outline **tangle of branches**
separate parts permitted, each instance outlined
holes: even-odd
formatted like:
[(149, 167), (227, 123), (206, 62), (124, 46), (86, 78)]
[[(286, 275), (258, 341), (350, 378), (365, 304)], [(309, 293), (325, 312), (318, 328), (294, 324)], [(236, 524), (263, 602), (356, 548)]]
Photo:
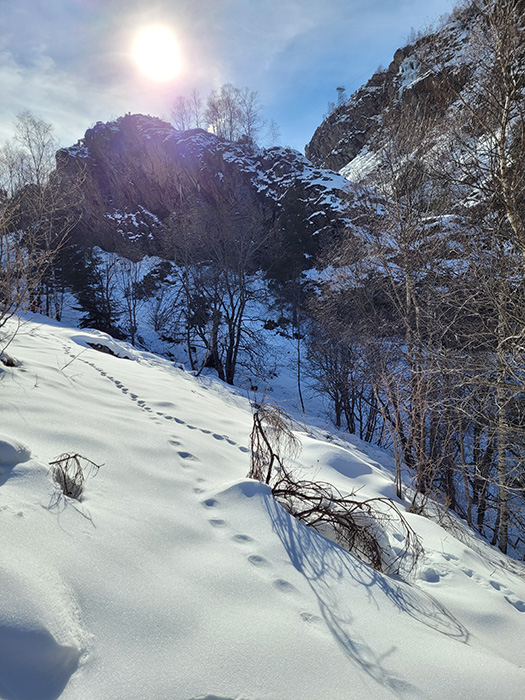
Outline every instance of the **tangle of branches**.
[(50, 463), (53, 478), (60, 488), (63, 494), (69, 497), (81, 501), (83, 492), (85, 480), (90, 476), (94, 476), (102, 465), (98, 465), (87, 458), (77, 453), (65, 453)]
[[(345, 547), (360, 559), (380, 571), (391, 574), (398, 574), (401, 567), (410, 570), (414, 567), (422, 550), (417, 536), (395, 504), (388, 499), (379, 497), (363, 500), (355, 499), (355, 491), (346, 496), (328, 482), (306, 480), (298, 477), (286, 464), (299, 455), (300, 443), (293, 432), (290, 419), (281, 409), (266, 401), (255, 406), (251, 439), (251, 466), (248, 477), (256, 479), (269, 485), (276, 500), (294, 517)], [(399, 547), (391, 546), (387, 535), (388, 529), (395, 532)]]

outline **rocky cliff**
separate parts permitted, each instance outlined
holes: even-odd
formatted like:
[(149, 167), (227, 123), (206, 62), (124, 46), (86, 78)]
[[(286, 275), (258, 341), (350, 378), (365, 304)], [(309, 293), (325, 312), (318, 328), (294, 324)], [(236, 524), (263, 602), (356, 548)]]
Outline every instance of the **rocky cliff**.
[(381, 149), (384, 142), (383, 128), (386, 117), (405, 107), (412, 110), (415, 118), (421, 108), (433, 112), (435, 116), (443, 115), (457, 102), (458, 96), (475, 74), (473, 67), (475, 57), (469, 47), (469, 38), (474, 16), (471, 10), (455, 11), (439, 30), (420, 37), (412, 43), (397, 51), (387, 69), (376, 72), (367, 83), (353, 94), (348, 101), (335, 109), (318, 128), (306, 148), (306, 156), (318, 167), (330, 168), (341, 173), (353, 181), (359, 181), (372, 172), (377, 163), (373, 155)]
[(304, 202), (306, 214), (316, 231), (328, 230), (339, 225), (337, 219), (347, 181), (338, 174), (315, 167), (301, 154), (289, 148), (262, 149), (252, 144), (229, 143), (203, 130), (179, 131), (158, 118), (141, 115), (127, 115), (109, 123), (96, 123), (75, 146), (58, 151), (57, 157), (58, 169), (66, 186), (70, 178), (82, 180), (82, 199), (79, 210), (79, 221), (73, 233), (73, 239), (78, 243), (100, 246), (104, 249), (134, 256), (144, 252), (152, 254), (166, 253), (165, 246), (169, 223), (193, 206), (206, 207), (237, 203), (250, 207), (269, 223), (278, 215), (281, 201), (291, 189)]

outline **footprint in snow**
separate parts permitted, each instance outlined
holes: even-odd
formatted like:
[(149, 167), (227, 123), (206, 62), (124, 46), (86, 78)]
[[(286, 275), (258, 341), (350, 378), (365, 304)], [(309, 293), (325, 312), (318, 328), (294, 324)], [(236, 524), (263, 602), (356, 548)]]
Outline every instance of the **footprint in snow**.
[(454, 555), (444, 552), (443, 551), (442, 556), (446, 561), (459, 561), (458, 557), (457, 557)]
[(191, 453), (184, 451), (180, 451), (176, 454), (183, 460), (179, 464), (180, 468), (187, 470), (191, 470), (195, 469), (192, 463), (198, 461)]
[(255, 541), (250, 536), (243, 534), (237, 534), (232, 537), (233, 542), (234, 541), (240, 544), (248, 544)]
[(197, 458), (192, 454), (186, 451), (180, 451), (177, 453), (180, 458), (184, 460), (197, 461)]
[(212, 434), (213, 438), (220, 441), (224, 440), (224, 436), (214, 433)]
[(295, 592), (298, 590), (290, 582), (284, 579), (276, 579), (272, 584), (276, 589), (283, 593), (290, 594)]
[(195, 494), (200, 494), (204, 493), (204, 489), (203, 489), (199, 487), (195, 487), (194, 486), (193, 491)]
[(217, 500), (213, 498), (209, 498), (202, 502), (202, 505), (207, 508), (213, 508), (217, 506), (218, 505), (218, 501)]
[(251, 555), (247, 557), (248, 562), (253, 565), (259, 567), (269, 567), (270, 563), (264, 557), (257, 555)]
[(241, 452), (246, 453), (248, 453), (250, 451), (249, 448), (243, 446), (239, 446), (238, 448)]
[(440, 580), (440, 574), (432, 567), (428, 567), (419, 573), (419, 578), (424, 581), (431, 583), (438, 583)]
[(218, 528), (223, 528), (227, 526), (227, 522), (221, 519), (210, 519), (209, 522), (213, 527)]
[(301, 619), (305, 622), (309, 624), (319, 624), (323, 622), (323, 619), (319, 616), (306, 612), (301, 612), (300, 615)]
[(505, 600), (511, 605), (519, 612), (521, 613), (525, 612), (525, 602), (521, 600), (510, 598), (509, 596), (505, 595)]

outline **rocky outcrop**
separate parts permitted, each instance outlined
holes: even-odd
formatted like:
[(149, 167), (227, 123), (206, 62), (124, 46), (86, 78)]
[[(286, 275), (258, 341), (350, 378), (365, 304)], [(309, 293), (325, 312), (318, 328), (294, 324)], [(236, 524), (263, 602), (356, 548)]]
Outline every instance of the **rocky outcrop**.
[(379, 150), (383, 144), (382, 131), (385, 115), (407, 106), (416, 113), (420, 105), (438, 115), (446, 113), (466, 84), (469, 76), (473, 75), (472, 66), (473, 57), (468, 53), (468, 34), (473, 15), (469, 9), (456, 13), (440, 30), (422, 37), (396, 52), (388, 69), (376, 72), (365, 85), (352, 95), (346, 103), (336, 108), (317, 129), (305, 151), (308, 158), (319, 167), (331, 168), (348, 176), (350, 180), (358, 181), (373, 170), (373, 159), (370, 155)]
[(77, 243), (99, 246), (107, 250), (134, 256), (145, 253), (166, 255), (166, 240), (173, 228), (173, 220), (193, 206), (206, 207), (237, 203), (255, 210), (269, 222), (277, 216), (282, 198), (293, 188), (306, 204), (306, 212), (318, 231), (336, 226), (346, 181), (338, 174), (315, 167), (301, 154), (289, 148), (261, 149), (254, 145), (226, 142), (203, 130), (179, 131), (160, 119), (142, 115), (126, 115), (113, 122), (96, 124), (76, 146), (60, 150), (57, 155), (57, 169), (66, 187), (71, 180), (81, 180), (82, 201), (79, 206), (79, 220), (72, 235)]

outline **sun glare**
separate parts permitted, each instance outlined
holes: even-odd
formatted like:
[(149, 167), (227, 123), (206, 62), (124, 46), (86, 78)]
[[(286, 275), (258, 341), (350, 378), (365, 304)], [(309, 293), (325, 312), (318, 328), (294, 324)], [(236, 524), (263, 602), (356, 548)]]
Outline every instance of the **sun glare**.
[(134, 57), (141, 71), (151, 79), (161, 82), (172, 80), (180, 71), (180, 58), (178, 48), (173, 34), (168, 28), (160, 26), (153, 26), (141, 30), (136, 39), (134, 49)]

